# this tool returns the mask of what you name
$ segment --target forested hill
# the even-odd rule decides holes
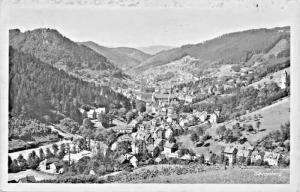
[[[209,67],[214,64],[237,64],[246,62],[253,54],[258,53],[264,53],[271,49],[276,43],[282,39],[286,39],[289,40],[290,31],[290,27],[278,27],[271,29],[256,29],[245,31],[226,34],[208,41],[202,43],[190,45],[185,45],[181,47],[161,52],[148,59],[135,68],[132,72],[138,72],[145,71],[152,68],[157,66],[161,66],[180,59],[188,55],[197,59],[202,63],[205,68]]]
[[[9,87],[9,110],[11,115],[18,115],[22,114],[28,117],[46,121],[54,122],[63,117],[64,116],[68,116],[81,123],[81,115],[77,108],[82,104],[98,104],[103,106],[107,106],[112,103],[119,106],[129,107],[129,101],[123,95],[113,92],[110,88],[97,86],[93,83],[89,83],[76,78],[68,74],[67,73],[41,61],[33,56],[19,51],[10,47],[9,52]]]
[[[85,46],[76,43],[61,34],[56,30],[52,29],[41,28],[30,31],[27,31],[23,33],[18,29],[14,29],[9,31],[9,43],[12,47],[25,53],[31,54],[37,58],[44,62],[65,70],[69,72],[83,70],[90,70],[97,71],[98,74],[105,73],[111,74],[112,73],[121,70],[113,65],[107,58],[100,54]]]
[[[126,69],[132,68],[138,65],[142,62],[152,56],[143,52],[133,48],[125,47],[110,48],[99,45],[96,43],[91,41],[90,41],[78,43],[86,46],[92,49],[96,52],[104,56],[109,59],[118,67],[126,71]]]

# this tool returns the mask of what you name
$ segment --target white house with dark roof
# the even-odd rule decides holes
[[[224,156],[228,158],[230,166],[233,162],[233,160],[236,155],[238,150],[234,147],[226,147],[224,151]]]
[[[173,153],[178,150],[178,145],[175,143],[170,143],[168,140],[164,145],[164,152],[165,154],[169,154]]]
[[[282,156],[278,153],[270,152],[265,152],[264,158],[264,162],[268,162],[269,165],[274,166],[278,166],[279,160],[281,157]]]

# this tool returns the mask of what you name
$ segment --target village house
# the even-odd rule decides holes
[[[251,157],[251,163],[254,163],[258,161],[258,160],[262,160],[262,156],[260,155],[258,151],[257,152],[256,150],[252,152]]]
[[[121,133],[132,133],[134,129],[134,127],[129,125],[127,126],[116,126],[112,128],[114,132]]]
[[[234,147],[226,147],[224,151],[224,156],[229,159],[228,160],[229,165],[232,165],[233,163],[234,158],[235,158],[237,153],[237,149]]]
[[[170,104],[171,101],[177,100],[177,96],[175,94],[171,94],[170,92],[170,94],[158,93],[154,93],[152,97],[152,102],[158,103],[161,106],[166,104]]]
[[[189,126],[189,120],[187,119],[181,119],[179,123],[179,125],[183,128],[185,128]]]
[[[167,141],[164,145],[164,152],[165,154],[169,154],[173,153],[178,150],[178,145],[175,143],[169,143],[169,141]]]
[[[193,113],[194,115],[195,116],[202,122],[206,121],[208,115],[206,111],[200,112],[196,111]]]
[[[159,127],[155,129],[154,132],[153,136],[155,140],[156,139],[158,138],[163,139],[164,137],[164,133],[165,133],[163,129],[164,128]]]
[[[130,163],[133,167],[137,167],[138,163],[138,159],[133,155],[129,154],[123,154],[125,155],[120,155],[118,159],[118,162],[121,164]]]
[[[209,115],[209,122],[212,124],[216,124],[218,120],[219,115],[219,111],[215,111],[214,113],[210,114]]]
[[[138,158],[137,160],[136,156],[132,155],[134,156],[130,156],[132,157],[129,159],[130,164],[131,163],[134,168],[136,168],[138,165]]]
[[[237,160],[242,159],[243,159],[244,163],[248,162],[247,161],[247,158],[250,157],[250,152],[247,150],[238,150],[237,155],[236,153]]]
[[[177,124],[172,124],[173,135],[176,136],[181,135],[183,131],[182,127]]]
[[[189,160],[187,161],[192,160],[192,156],[190,154],[186,154],[184,155],[179,159],[185,160]]]
[[[63,162],[57,158],[48,158],[50,159],[46,159],[41,162],[38,167],[39,170],[45,172],[55,174],[64,172],[63,171]]]
[[[153,158],[154,154],[154,150],[157,150],[155,149],[159,147],[158,146],[154,146],[154,144],[150,144],[148,145],[147,146],[147,150],[152,156]]]
[[[96,142],[91,142],[91,150],[92,154],[96,154],[102,152],[104,156],[106,153],[106,151],[108,147],[105,143],[98,141]]]
[[[203,153],[204,159],[205,164],[206,164],[210,165],[211,163],[210,159],[211,155],[212,154],[208,151],[206,151]]]
[[[177,124],[178,120],[178,115],[176,114],[169,114],[167,120],[168,123],[176,122]]]
[[[159,163],[167,158],[166,157],[164,154],[160,154],[155,160],[156,163]]]
[[[173,131],[170,127],[166,129],[165,134],[165,138],[168,139],[173,135]]]
[[[264,162],[267,162],[269,165],[274,166],[278,166],[279,160],[281,157],[282,156],[278,153],[270,152],[265,152],[264,158]]]
[[[82,114],[85,112],[87,113],[87,117],[91,119],[95,119],[98,118],[99,115],[103,113],[105,113],[105,108],[92,108],[88,111],[85,111],[85,109],[80,108],[79,110],[81,113]]]
[[[195,102],[196,98],[195,96],[186,95],[184,99],[185,102],[191,103]]]
[[[160,138],[156,139],[154,142],[154,146],[160,147],[158,148],[161,150],[162,150],[164,145],[164,140]]]

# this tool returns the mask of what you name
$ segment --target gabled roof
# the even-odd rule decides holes
[[[249,155],[249,151],[247,150],[240,150],[237,152],[237,156],[246,157],[250,156]]]
[[[259,155],[259,152],[255,150],[255,151],[252,152],[251,156],[254,156]]]
[[[60,162],[54,162],[54,165],[57,167],[62,167],[64,165],[62,161],[58,161]]]
[[[46,164],[50,164],[55,163],[60,161],[58,158],[54,157],[52,158],[46,159]]]
[[[149,152],[151,152],[156,148],[152,145],[149,145],[146,147]]]
[[[164,146],[164,147],[169,148],[173,148],[177,147],[176,143],[169,143],[169,141],[167,141]]]
[[[159,138],[154,141],[154,145],[159,145],[163,140]]]
[[[264,158],[267,159],[265,158],[272,159],[277,159],[281,156],[280,155],[279,153],[269,152],[265,152]]]
[[[173,99],[178,97],[174,94],[154,94],[154,98],[161,99],[170,99],[168,98]]]
[[[224,153],[226,153],[230,154],[234,153],[234,151],[238,150],[234,147],[226,147],[224,151]]]

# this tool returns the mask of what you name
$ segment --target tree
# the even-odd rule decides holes
[[[132,119],[133,119],[135,114],[131,111],[129,111],[128,113],[127,111],[126,118],[128,124]]]
[[[50,149],[48,148],[46,148],[46,156],[44,156],[48,159],[49,158],[55,157],[54,156]]]
[[[259,131],[261,123],[262,122],[258,121],[256,123],[256,127],[258,131]]]
[[[9,170],[10,172],[15,173],[19,171],[20,171],[20,166],[19,168],[18,161],[15,159],[14,159],[11,164]]]
[[[176,140],[174,136],[172,135],[171,135],[168,141],[170,142],[168,143],[176,143]]]
[[[200,126],[199,125],[196,129],[197,134],[200,136],[201,136],[205,133],[204,129]]]
[[[159,156],[160,151],[159,147],[155,147],[153,150],[153,158],[155,158]]]
[[[125,116],[127,110],[125,109],[127,108],[122,107],[124,108],[122,108],[118,111],[118,115],[121,117]]]
[[[190,137],[191,141],[195,142],[199,141],[199,137],[197,133],[193,132]]]
[[[40,160],[36,154],[35,151],[32,151],[28,156],[28,161],[27,159],[28,164],[28,168],[33,169],[35,169],[39,166]]]
[[[219,160],[219,163],[222,164],[223,164],[225,160],[225,156],[224,153],[221,153]]]
[[[220,137],[223,136],[224,132],[225,134],[226,128],[224,125],[221,126],[216,129],[216,134],[220,136]]]
[[[98,121],[101,122],[102,126],[106,128],[109,126],[109,117],[104,113],[102,113],[98,115]]]
[[[60,146],[60,150],[58,154],[58,158],[61,159],[63,159],[65,155],[65,150],[66,150],[65,148],[65,144],[63,142]]]
[[[18,158],[17,159],[19,163],[19,166],[20,170],[26,170],[27,166],[27,163],[26,158],[25,160],[22,154],[19,154]]]
[[[84,112],[82,114],[82,119],[84,119],[88,117],[87,112],[85,109]]]
[[[93,117],[93,119],[97,119],[97,114],[95,110],[94,110],[92,115]]]
[[[137,101],[136,104],[136,109],[141,113],[142,113],[146,111],[146,107],[144,102],[140,101]]]
[[[251,157],[247,157],[246,160],[246,165],[249,166],[251,165]]]
[[[288,139],[290,139],[290,122],[285,123],[283,126],[282,124],[280,128],[282,137],[281,139],[283,142]]]
[[[205,158],[203,154],[202,153],[199,160],[200,164],[204,164],[205,162]]]
[[[45,155],[43,150],[41,147],[39,150],[39,157],[41,161],[45,159]]]
[[[53,151],[54,155],[55,156],[56,156],[59,149],[58,148],[57,144],[54,143],[52,146]]]
[[[83,122],[82,126],[86,129],[92,129],[93,127],[93,125],[90,119],[89,118],[85,118],[83,121]]]

